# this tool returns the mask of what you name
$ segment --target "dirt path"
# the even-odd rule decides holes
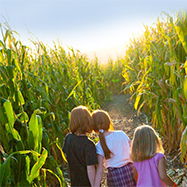
[[[133,104],[130,100],[130,95],[126,94],[122,94],[124,95],[116,95],[112,96],[112,100],[107,102],[103,105],[102,109],[107,111],[109,114],[113,123],[114,129],[117,130],[123,130],[129,137],[132,141],[132,138],[135,128],[140,125],[145,124],[147,123],[147,119],[146,115],[142,113],[141,112],[139,116],[137,116],[137,112],[134,108]],[[173,159],[175,158],[171,157],[165,153],[167,156],[166,163],[166,167],[167,171],[173,179],[177,182],[179,187],[187,187],[187,171],[182,164],[179,163],[179,158]],[[106,185],[106,175],[104,175],[102,183],[102,187]]]
[[[106,110],[109,114],[112,120],[114,127],[114,129],[118,130],[122,130],[125,132],[126,132],[130,139],[132,139],[133,134],[136,127],[144,123],[146,123],[146,116],[141,113],[138,117],[137,115],[137,111],[133,109],[133,105],[130,101],[130,95],[114,95],[113,97],[112,95],[112,100],[108,102],[106,102],[102,109]]]

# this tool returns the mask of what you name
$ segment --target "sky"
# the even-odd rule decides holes
[[[109,57],[114,58],[118,55],[124,54],[126,45],[128,45],[130,38],[141,34],[144,30],[144,25],[152,26],[163,11],[170,14],[180,10],[187,10],[187,0],[148,0],[144,1],[140,0],[0,0],[0,22],[3,26],[6,21],[11,28],[21,35],[15,38],[20,38],[23,44],[30,46],[29,39],[38,40],[51,47],[53,47],[53,42],[57,43],[58,39],[64,48],[69,47],[87,54],[91,57],[95,55],[101,60],[107,60]],[[0,34],[0,39],[2,38]]]

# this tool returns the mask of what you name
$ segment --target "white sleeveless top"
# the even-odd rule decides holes
[[[105,157],[104,160],[104,164],[105,168],[112,167],[121,167],[125,165],[130,162],[132,162],[130,158],[130,140],[126,133],[120,130],[118,131],[114,131],[110,134],[106,136],[105,135],[106,143],[107,145],[111,152],[112,152],[111,157],[111,158],[106,160]],[[96,150],[97,154],[98,154],[104,157],[104,156],[104,153],[99,140],[99,142],[96,145]]]

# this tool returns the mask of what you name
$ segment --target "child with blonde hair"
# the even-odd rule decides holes
[[[67,160],[69,165],[70,174],[71,186],[82,186],[86,187],[90,186],[94,186],[95,178],[95,167],[98,162],[97,159],[96,148],[94,143],[89,139],[88,140],[87,134],[92,132],[93,130],[93,121],[91,115],[91,114],[88,109],[84,106],[79,106],[77,107],[76,107],[71,111],[70,124],[69,126],[70,132],[65,138],[64,147],[63,145],[63,150],[66,155]]]
[[[98,165],[96,171],[95,187],[99,187],[102,179],[103,173],[103,161],[105,167],[108,171],[107,176],[107,183],[108,187],[135,187],[136,183],[134,179],[133,178],[133,166],[132,162],[130,158],[130,140],[128,136],[122,131],[119,131],[113,130],[113,126],[109,115],[106,111],[100,110],[96,110],[92,113],[92,117],[94,124],[94,131],[99,134],[99,141],[96,145],[96,151],[98,155]]]
[[[131,152],[130,154],[133,161],[134,169],[134,176],[137,180],[137,187],[166,187],[167,185],[172,186],[177,186],[169,176],[167,175],[165,167],[165,161],[164,150],[162,146],[161,141],[155,130],[150,126],[146,125],[142,125],[142,126],[137,127],[134,133],[132,141]]]

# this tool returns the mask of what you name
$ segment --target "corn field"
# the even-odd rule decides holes
[[[119,78],[121,73],[121,67],[116,63],[111,60],[108,66],[99,64],[97,58],[89,62],[86,56],[84,56],[78,51],[75,52],[71,47],[67,53],[59,44],[54,44],[54,49],[47,47],[42,43],[32,41],[35,47],[33,50],[16,39],[15,35],[17,35],[16,31],[12,31],[6,23],[4,27],[1,24],[2,39],[0,43],[0,138],[0,186],[48,186],[49,183],[52,186],[65,186],[63,171],[63,165],[65,158],[61,149],[63,144],[64,138],[68,131],[70,112],[76,105],[86,105],[90,110],[99,108],[103,101],[110,99],[112,89],[120,88],[123,78]]]
[[[32,41],[34,48],[24,45],[21,41],[16,39],[18,33],[10,28],[8,24],[0,25],[2,37],[0,39],[0,186],[66,186],[63,173],[64,170],[63,166],[66,161],[62,149],[64,138],[68,131],[70,112],[74,107],[81,104],[86,106],[91,110],[100,108],[104,101],[109,100],[112,94],[123,92],[131,94],[131,99],[134,100],[134,107],[138,112],[143,111],[149,116],[149,120],[159,132],[161,137],[168,152],[180,151],[181,157],[181,162],[186,164],[187,156],[187,53],[187,13],[178,14],[175,19],[167,14],[167,19],[161,22],[159,18],[153,27],[145,26],[145,33],[139,38],[134,38],[129,46],[124,56],[115,61],[109,60],[107,64],[100,63],[97,58],[90,60],[79,51],[71,48],[67,51],[58,43],[55,43],[53,48],[47,46],[40,42]]]
[[[166,14],[166,18],[161,21],[159,17],[156,22],[152,27],[145,26],[145,33],[139,38],[135,38],[131,40],[131,44],[126,52],[125,58],[121,59],[124,65],[124,68],[122,73],[125,80],[124,82],[125,86],[124,92],[128,92],[132,94],[131,99],[134,100],[134,107],[138,113],[142,110],[147,113],[154,128],[158,129],[159,133],[162,137],[165,149],[171,153],[179,149],[181,156],[181,161],[185,164],[187,164],[187,13],[181,12],[172,17]]]

